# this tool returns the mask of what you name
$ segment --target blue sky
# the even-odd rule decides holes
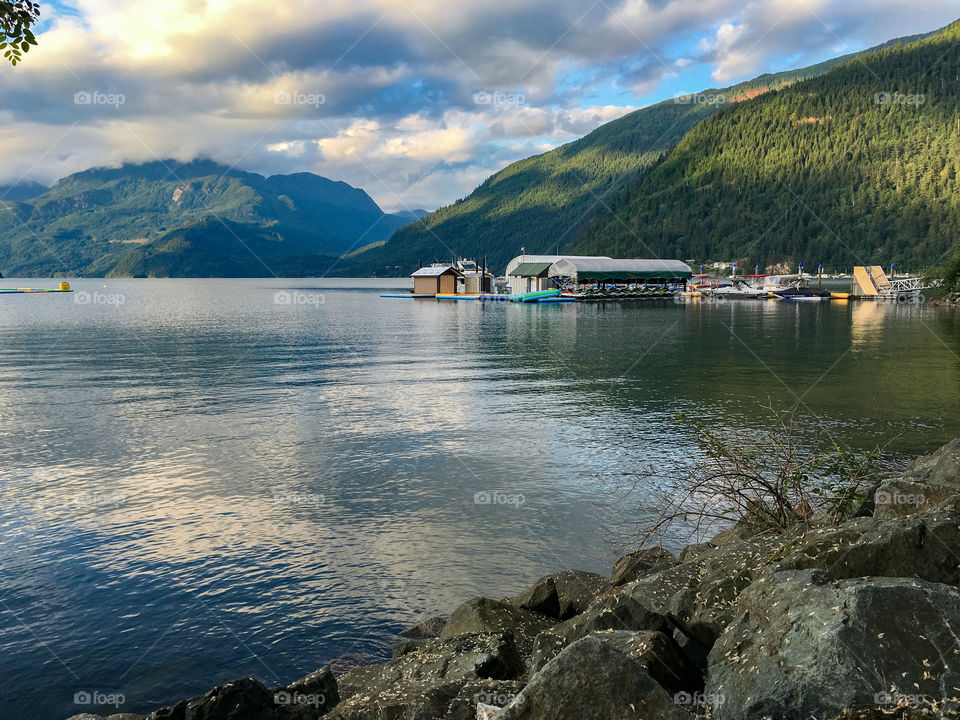
[[[232,166],[265,174],[310,171],[365,188],[385,209],[434,208],[465,196],[488,175],[515,161],[570,141],[631,110],[678,95],[728,85],[767,72],[803,66],[901,36],[934,30],[960,18],[956,0],[795,0],[499,0],[462,4],[439,0],[173,0],[164,1],[70,0],[43,4],[38,46],[17,69],[0,67],[0,148],[4,155],[0,183],[34,180],[46,183],[88,167],[169,158],[209,157]]]

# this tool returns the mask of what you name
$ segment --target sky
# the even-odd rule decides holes
[[[49,185],[65,175],[92,167],[167,159],[211,158],[235,168],[267,174],[309,171],[363,188],[386,210],[433,209],[466,196],[489,175],[515,161],[562,145],[625,113],[665,99],[745,80],[762,73],[800,67],[897,37],[934,30],[960,18],[957,0],[490,0],[459,2],[448,0],[72,0],[43,3],[37,45],[16,68],[0,66],[0,184],[31,180]]]

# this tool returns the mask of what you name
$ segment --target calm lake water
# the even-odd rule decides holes
[[[369,662],[389,655],[393,632],[474,596],[514,594],[542,573],[574,567],[608,573],[616,552],[604,527],[625,516],[604,478],[691,449],[691,438],[672,418],[677,411],[697,415],[719,428],[766,423],[761,402],[791,407],[799,398],[813,415],[806,432],[865,448],[887,440],[894,459],[929,450],[960,433],[960,315],[916,306],[834,303],[809,305],[768,302],[528,305],[379,299],[389,281],[235,280],[78,280],[73,295],[0,295],[0,716],[55,720],[95,708],[74,703],[75,693],[122,693],[127,711],[144,712],[242,675],[285,684],[336,657]],[[53,281],[5,281],[0,284],[54,286]]]

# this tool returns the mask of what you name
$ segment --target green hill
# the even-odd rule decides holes
[[[663,161],[608,209],[595,216],[566,247],[570,252],[708,259],[739,259],[748,266],[800,261],[845,269],[854,264],[889,264],[913,270],[941,263],[960,236],[960,77],[960,21],[919,41],[866,54],[829,72],[735,106],[726,107],[696,127]]]
[[[363,190],[308,173],[265,177],[201,160],[189,163],[157,162],[110,169],[98,168],[68,176],[46,191],[18,201],[0,201],[0,269],[8,276],[71,274],[98,275],[123,273],[122,268],[141,268],[145,258],[158,256],[158,248],[146,249],[156,242],[171,243],[171,233],[182,229],[190,238],[197,238],[190,228],[209,227],[228,243],[221,250],[229,257],[234,241],[222,233],[225,227],[240,228],[242,236],[273,237],[272,254],[277,257],[326,255],[335,256],[389,238],[398,228],[412,220],[411,215],[386,215]],[[170,265],[169,272],[193,272],[205,267],[201,274],[229,276],[235,270],[228,260],[218,272],[211,256],[200,262],[181,261]],[[160,265],[148,267],[153,274],[160,272]],[[205,251],[216,253],[216,248],[204,244]]]
[[[644,108],[604,125],[583,138],[546,153],[513,164],[487,179],[467,198],[440,209],[401,229],[387,244],[355,257],[352,263],[341,267],[344,273],[395,275],[415,268],[419,260],[447,259],[454,255],[469,257],[486,256],[492,268],[501,268],[524,247],[528,253],[558,252],[570,246],[581,227],[597,214],[614,205],[633,188],[649,169],[659,163],[697,124],[724,110],[750,104],[758,97],[815,76],[865,53],[858,52],[805,68],[767,75],[726,88],[710,90]],[[917,40],[921,35],[885,43],[881,48]]]

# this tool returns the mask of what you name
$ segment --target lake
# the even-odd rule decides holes
[[[653,461],[693,452],[691,433],[673,420],[676,412],[696,416],[716,428],[762,427],[769,418],[762,404],[787,408],[801,401],[812,443],[831,437],[859,449],[887,442],[890,463],[933,449],[960,433],[960,316],[948,310],[871,303],[685,302],[536,305],[379,299],[381,288],[408,287],[407,281],[333,280],[73,280],[74,294],[0,295],[0,706],[37,720],[58,720],[93,708],[74,703],[76,693],[123,694],[123,710],[142,713],[248,674],[270,684],[288,683],[334,658],[366,663],[389,656],[394,632],[475,595],[512,595],[546,572],[576,567],[608,574],[617,553],[610,526],[631,515],[611,491],[609,479]],[[3,280],[0,285],[56,286],[54,281]]]

